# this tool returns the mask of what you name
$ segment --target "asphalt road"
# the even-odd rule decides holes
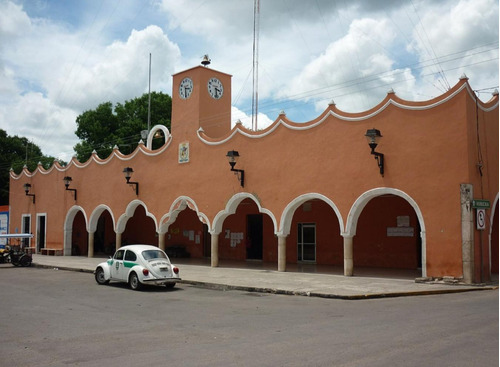
[[[0,366],[205,366],[467,366],[499,366],[499,315],[498,290],[455,294],[352,301],[202,289],[180,284],[173,291],[154,286],[140,292],[131,291],[126,285],[97,286],[91,274],[59,270],[32,268],[16,268],[6,264],[0,266],[0,275],[2,279],[0,333]]]

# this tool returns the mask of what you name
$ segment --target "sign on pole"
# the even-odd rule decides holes
[[[478,199],[474,199],[472,202],[472,207],[476,209],[490,209],[490,204],[489,200]]]
[[[486,213],[485,209],[476,209],[476,218],[477,230],[485,230],[486,228]]]

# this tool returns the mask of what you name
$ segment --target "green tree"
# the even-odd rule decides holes
[[[11,167],[17,175],[21,172],[25,164],[31,173],[37,168],[39,161],[46,170],[51,167],[55,159],[54,157],[44,155],[39,147],[31,142],[25,137],[9,136],[5,130],[0,129],[0,205],[5,205],[9,203],[9,174]],[[63,166],[67,163],[59,161]]]
[[[95,149],[100,158],[107,158],[116,144],[122,153],[129,154],[136,148],[141,138],[141,131],[148,128],[148,94],[143,94],[142,96],[125,102],[124,104],[118,103],[114,109],[111,102],[102,103],[94,110],[86,111],[77,117],[77,129],[75,133],[81,140],[74,148],[77,158],[81,162],[88,160]],[[160,92],[151,92],[151,126],[161,124],[170,128],[171,110],[171,96]]]

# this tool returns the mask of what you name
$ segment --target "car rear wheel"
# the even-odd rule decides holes
[[[98,284],[100,285],[104,285],[109,283],[109,280],[106,280],[104,271],[102,268],[98,268],[96,271],[95,275],[95,279]]]
[[[130,275],[129,280],[129,284],[130,288],[134,290],[138,290],[140,289],[142,284],[140,282],[136,273],[134,272]]]

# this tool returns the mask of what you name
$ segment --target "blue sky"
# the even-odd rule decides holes
[[[149,53],[152,54],[152,89],[172,94],[171,75],[200,64],[203,54],[209,54],[214,69],[233,75],[232,96],[232,120],[241,119],[246,126],[251,127],[253,0],[73,0],[0,0],[0,127],[10,135],[26,136],[40,146],[44,153],[66,160],[70,159],[78,139],[74,134],[77,115],[104,102],[120,103],[147,93]],[[481,91],[480,98],[487,101],[498,84],[498,0],[260,0],[259,85],[259,128],[265,128],[283,109],[291,120],[302,122],[313,120],[333,101],[343,111],[356,112],[369,109],[381,101],[391,88],[403,99],[424,100],[436,97],[458,82],[460,75],[466,74],[473,89]]]

